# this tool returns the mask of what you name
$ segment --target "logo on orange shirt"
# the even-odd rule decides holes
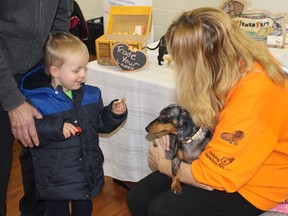
[[[225,132],[221,133],[220,138],[224,140],[229,142],[231,144],[236,145],[238,144],[238,140],[240,140],[244,138],[244,132],[239,130],[237,130],[233,133]]]
[[[214,152],[210,151],[206,152],[205,152],[204,156],[205,154],[206,157],[207,158],[214,164],[220,168],[223,169],[230,171],[230,169],[227,169],[226,166],[232,163],[235,159],[230,157],[225,157],[219,158]]]

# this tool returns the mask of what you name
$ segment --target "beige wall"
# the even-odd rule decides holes
[[[79,5],[83,13],[86,20],[87,20],[95,18],[102,16],[103,16],[103,6],[102,1],[104,0],[76,0],[76,1]]]
[[[206,6],[217,7],[221,4],[222,0],[175,0],[153,0],[153,18],[154,40],[157,41],[164,34],[172,20],[182,12],[196,8]],[[248,4],[249,8],[267,10],[273,13],[281,13],[283,12],[288,13],[288,0],[275,0],[271,1],[257,0],[248,0]],[[76,0],[80,6],[86,19],[90,19],[98,17],[103,16],[102,7],[102,0]]]

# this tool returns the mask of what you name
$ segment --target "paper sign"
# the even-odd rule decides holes
[[[285,20],[287,17],[286,13],[277,14],[273,14],[268,11],[262,10],[248,10],[248,4],[246,0],[224,0],[219,8],[228,14],[233,21],[242,29],[253,38],[256,40],[265,42],[269,46],[284,47],[285,43],[286,31],[285,24]]]

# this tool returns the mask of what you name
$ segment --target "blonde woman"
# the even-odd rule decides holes
[[[209,8],[200,8],[182,14],[178,19],[171,24],[166,34],[168,50],[177,67],[177,91],[180,104],[189,110],[195,122],[203,128],[210,128],[213,133],[213,138],[198,159],[189,164],[181,163],[180,169],[182,186],[182,195],[178,196],[170,192],[171,176],[171,162],[164,156],[169,144],[167,137],[156,139],[157,147],[150,145],[149,159],[150,165],[158,170],[137,183],[128,193],[127,200],[132,216],[153,215],[177,216],[192,215],[230,215],[259,215],[287,199],[288,190],[288,88],[285,74],[279,64],[271,55],[264,46],[250,38],[223,12],[217,9]],[[241,136],[234,136],[240,132]]]

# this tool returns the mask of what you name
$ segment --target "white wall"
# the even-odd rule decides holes
[[[206,6],[217,7],[221,4],[222,0],[175,0],[153,0],[153,18],[154,36],[154,40],[157,41],[166,31],[172,20],[176,17],[182,12],[196,8]],[[267,10],[273,13],[288,13],[288,0],[275,0],[271,1],[257,0],[248,0],[248,7],[251,9]],[[87,20],[98,17],[103,16],[102,7],[103,7],[102,0],[76,0],[81,8],[84,15]]]
[[[275,0],[271,1],[259,0],[249,0],[251,1],[251,5],[252,9],[258,10],[256,9],[265,10],[266,10],[276,14],[279,13],[288,13],[288,1],[286,0]]]
[[[153,0],[153,18],[154,36],[154,40],[158,41],[160,37],[165,34],[166,31],[172,20],[181,14],[182,12],[205,6],[217,7],[221,4],[222,0],[200,0],[202,1],[196,0]]]
[[[79,5],[86,20],[87,20],[103,16],[103,7],[102,0],[76,0],[76,1]]]

